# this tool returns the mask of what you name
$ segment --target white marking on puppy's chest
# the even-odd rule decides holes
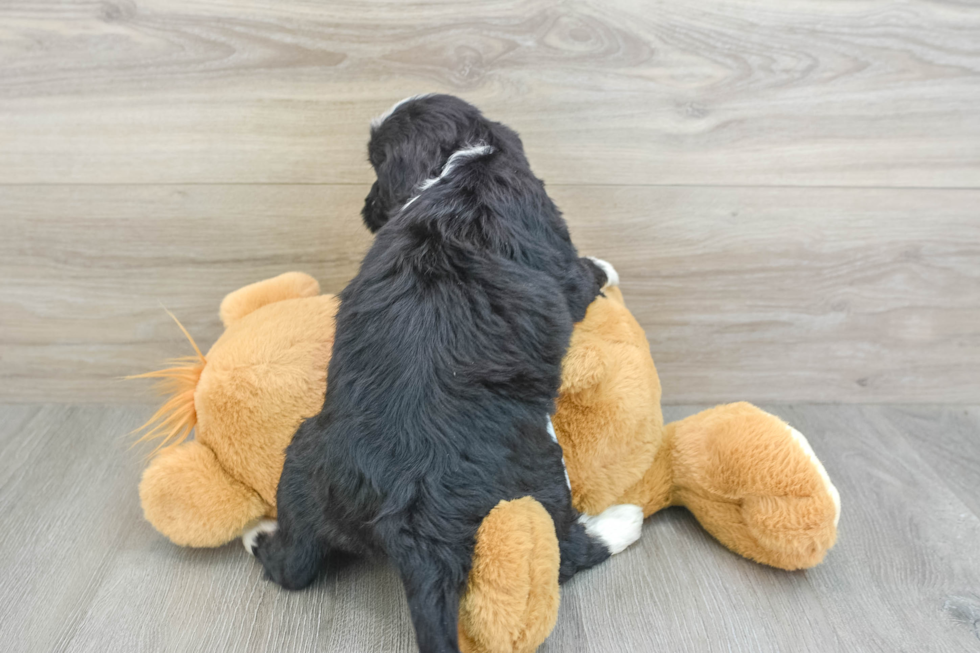
[[[547,430],[549,434],[554,442],[560,445],[557,438],[550,415],[549,415],[547,419]],[[570,480],[567,471],[567,466],[564,459],[564,455],[562,452],[562,463],[566,480],[566,484],[569,488],[571,490]]]

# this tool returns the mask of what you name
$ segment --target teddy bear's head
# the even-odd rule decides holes
[[[284,459],[285,449],[302,419],[316,414],[322,405],[326,384],[326,372],[332,348],[337,297],[319,294],[318,283],[306,274],[290,273],[249,286],[226,296],[219,311],[226,330],[207,353],[176,367],[142,376],[164,379],[171,399],[156,417],[164,432],[163,446],[143,474],[139,492],[145,515],[154,527],[177,544],[189,546],[217,546],[237,537],[248,523],[263,516],[275,517],[275,494]],[[193,427],[196,431],[194,440],[181,443]]]

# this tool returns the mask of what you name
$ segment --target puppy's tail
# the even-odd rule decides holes
[[[196,425],[197,419],[194,397],[198,382],[207,363],[206,359],[188,332],[172,313],[167,311],[177,324],[194,349],[195,355],[168,360],[169,367],[163,369],[126,377],[128,379],[156,379],[155,389],[158,394],[163,396],[167,399],[148,421],[133,431],[132,434],[144,432],[133,444],[156,439],[161,440],[150,454],[151,457],[162,450],[178,445],[188,437]]]

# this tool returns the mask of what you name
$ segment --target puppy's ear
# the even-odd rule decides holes
[[[367,228],[373,233],[377,232],[388,220],[388,213],[382,205],[379,195],[379,183],[375,180],[366,198],[361,212],[363,220]]]
[[[375,232],[387,223],[418,191],[418,185],[431,175],[430,171],[441,164],[440,155],[434,144],[430,144],[425,148],[414,148],[407,144],[400,143],[389,148],[384,159],[374,166],[377,178],[365,200],[362,215],[364,221],[369,230]]]

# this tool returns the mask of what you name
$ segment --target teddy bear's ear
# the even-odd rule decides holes
[[[563,394],[580,392],[591,388],[598,384],[605,374],[605,363],[598,348],[590,344],[577,344],[573,342],[563,361],[562,376],[562,384],[559,391]]]
[[[220,465],[211,449],[194,440],[175,447],[165,449],[153,459],[144,472],[139,488],[140,497],[145,517],[157,530],[179,546],[212,547],[219,546],[239,536],[247,524],[270,512],[270,508],[255,491],[229,476]]]
[[[321,293],[318,282],[312,276],[299,272],[288,272],[273,278],[251,284],[231,293],[224,298],[219,309],[220,318],[226,328],[239,319],[265,305],[291,298],[315,297]]]

